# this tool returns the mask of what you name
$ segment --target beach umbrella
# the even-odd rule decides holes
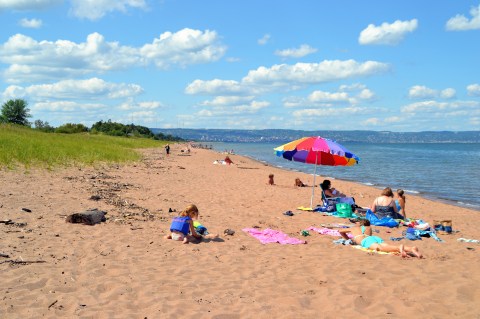
[[[274,149],[276,155],[288,160],[293,161],[311,164],[315,165],[313,177],[312,193],[310,207],[313,207],[313,205],[316,171],[317,165],[338,166],[352,166],[359,163],[359,158],[337,142],[318,136],[312,137],[304,137],[280,146]]]

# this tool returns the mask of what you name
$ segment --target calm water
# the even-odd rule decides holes
[[[341,167],[317,166],[317,174],[324,176],[358,182],[383,189],[389,185],[392,189],[403,188],[407,194],[418,194],[424,197],[448,202],[473,209],[480,210],[480,171],[478,167],[480,160],[480,144],[379,144],[357,143],[341,143],[349,150],[360,157],[360,164],[350,167]],[[283,168],[313,174],[314,170],[313,165],[287,161],[274,155],[273,148],[280,144],[260,143],[210,143],[216,151],[234,150],[236,154],[243,155]]]

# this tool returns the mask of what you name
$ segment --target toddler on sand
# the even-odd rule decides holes
[[[214,239],[212,238],[217,238],[220,236],[217,234],[209,234],[206,228],[197,221],[199,214],[197,206],[192,204],[185,208],[178,216],[173,219],[170,228],[171,233],[163,238],[181,241],[186,244],[192,241],[199,240],[203,238]]]
[[[193,219],[197,219],[199,214],[198,208],[192,204],[185,208],[178,216],[173,218],[170,228],[170,235],[165,236],[164,238],[179,241],[183,241],[184,245],[196,239],[200,239],[203,237],[197,233],[193,224]]]

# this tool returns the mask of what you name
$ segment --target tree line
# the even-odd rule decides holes
[[[112,120],[95,122],[90,129],[83,124],[67,123],[57,127],[51,126],[48,122],[40,120],[35,120],[33,129],[48,133],[64,133],[68,134],[88,132],[92,134],[102,134],[114,136],[151,138],[156,140],[175,141],[182,141],[184,139],[168,134],[159,133],[155,134],[147,127],[131,124],[123,124],[110,121]],[[33,124],[28,121],[31,116],[27,101],[20,99],[6,101],[2,106],[0,116],[0,123],[7,123],[30,127]]]

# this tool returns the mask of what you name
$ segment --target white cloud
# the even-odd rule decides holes
[[[285,64],[275,65],[269,68],[265,67],[259,67],[258,69],[249,71],[247,75],[240,82],[233,80],[224,80],[216,79],[208,81],[200,80],[195,80],[186,87],[185,92],[189,94],[228,95],[254,95],[288,89],[293,90],[301,88],[309,85],[335,81],[337,80],[368,76],[385,73],[390,69],[390,66],[384,63],[373,61],[369,61],[362,63],[351,60],[342,61],[336,60],[332,61],[326,60],[320,63],[299,63],[292,65]]]
[[[450,99],[455,98],[456,94],[456,93],[455,89],[451,88],[447,88],[440,91],[433,89],[429,88],[425,86],[415,85],[417,86],[412,86],[409,90],[408,97],[412,99],[431,99],[435,98]]]
[[[438,92],[425,86],[416,85],[416,86],[411,87],[409,90],[408,97],[414,99],[422,99],[433,98],[437,96]]]
[[[132,99],[134,98],[129,98],[118,107],[123,110],[140,109],[152,110],[164,107],[162,103],[158,101],[149,101],[137,102]]]
[[[28,19],[24,18],[19,21],[19,25],[25,28],[35,28],[33,29],[40,28],[42,25],[42,20],[36,19]]]
[[[51,84],[33,85],[27,87],[15,86],[9,86],[3,93],[4,98],[8,99],[28,97],[36,101],[47,100],[56,100],[75,99],[88,100],[121,99],[136,96],[144,92],[140,85],[122,83],[118,84],[114,83],[110,83],[98,78],[92,78],[87,80],[66,80]]]
[[[70,12],[75,16],[81,18],[85,18],[91,20],[97,20],[101,18],[106,14],[110,12],[117,11],[124,13],[128,11],[128,7],[129,8],[147,9],[147,3],[143,0],[71,0],[72,7]]]
[[[440,92],[440,97],[444,99],[450,99],[455,98],[456,94],[456,90],[452,88],[448,88],[441,91]]]
[[[317,52],[318,50],[308,45],[304,44],[297,48],[292,48],[283,50],[279,50],[275,51],[275,54],[281,57],[286,58],[299,58]]]
[[[410,104],[405,106],[401,108],[401,112],[406,113],[440,113],[444,116],[451,114],[457,115],[461,114],[463,115],[467,114],[473,110],[477,111],[480,106],[480,102],[472,101],[445,102],[440,102],[431,100],[429,101],[424,101]]]
[[[310,119],[313,117],[329,117],[327,118],[339,117],[343,118],[350,115],[357,114],[367,114],[371,112],[368,109],[360,107],[333,108],[326,107],[326,108],[307,109],[292,111],[292,115],[298,119],[303,118]]]
[[[467,88],[468,95],[472,96],[476,96],[480,97],[480,84],[470,84],[472,85],[468,85]]]
[[[380,124],[381,122],[381,120],[377,118],[371,118],[364,120],[362,123],[363,126],[376,126]]]
[[[226,47],[222,45],[217,44],[218,36],[216,32],[208,30],[204,31],[190,29],[186,28],[175,33],[170,32],[166,32],[162,34],[150,44],[144,45],[140,50],[142,58],[153,63],[160,68],[166,68],[172,65],[176,65],[185,66],[191,64],[195,64],[216,61],[222,57],[226,51]]]
[[[351,102],[351,100],[348,94],[344,92],[337,92],[333,93],[321,91],[314,91],[308,96],[308,100],[311,102],[316,103],[342,103]]]
[[[393,24],[384,23],[380,26],[376,26],[372,24],[368,25],[367,29],[362,30],[359,37],[359,43],[363,45],[376,44],[395,45],[401,42],[404,38],[407,33],[412,32],[417,29],[418,23],[417,19],[413,19],[409,21],[404,21],[396,20]]]
[[[375,101],[375,94],[363,85],[358,84],[350,86],[341,85],[338,92],[327,92],[318,90],[314,91],[306,98],[292,96],[283,99],[283,106],[289,108],[294,107],[298,108],[302,107],[313,108],[311,107],[321,108],[337,106],[344,105],[351,107],[359,104],[360,102],[371,101]]]
[[[201,105],[206,106],[219,106],[234,105],[243,103],[248,102],[254,99],[254,97],[252,96],[218,96],[213,99],[213,100],[209,101],[205,101],[201,103]]]
[[[0,0],[0,9],[21,10],[39,10],[63,3],[63,0]]]
[[[270,102],[266,101],[246,101],[241,97],[233,98],[224,96],[225,100],[218,97],[213,101],[206,101],[201,104],[204,106],[209,106],[209,109],[203,109],[196,113],[199,116],[212,117],[235,116],[240,116],[248,114],[253,114],[257,113],[262,109],[266,108],[270,106]],[[236,99],[238,103],[234,103]],[[223,100],[224,104],[221,103]]]
[[[93,73],[98,73],[153,64],[160,68],[167,68],[174,65],[184,67],[191,64],[204,63],[215,61],[222,57],[226,50],[226,47],[218,43],[218,35],[213,31],[203,31],[188,29],[184,29],[175,33],[165,32],[151,43],[138,48],[121,45],[117,42],[107,42],[102,34],[96,33],[89,34],[85,42],[77,43],[66,40],[48,41],[37,41],[30,37],[20,34],[13,35],[5,43],[0,45],[0,62],[10,65],[3,74],[9,83],[16,83],[24,81],[29,83],[78,77]]]
[[[471,7],[470,13],[472,17],[470,20],[463,15],[458,14],[454,17],[449,19],[446,24],[446,30],[451,31],[458,31],[473,30],[480,29],[480,5],[477,7]]]
[[[271,37],[269,34],[265,34],[262,38],[258,39],[257,42],[260,45],[264,45],[268,43]]]
[[[46,102],[38,102],[33,105],[32,111],[44,111],[67,112],[75,112],[81,110],[94,110],[107,108],[107,106],[103,104],[87,103],[80,103],[72,101],[48,101]]]

